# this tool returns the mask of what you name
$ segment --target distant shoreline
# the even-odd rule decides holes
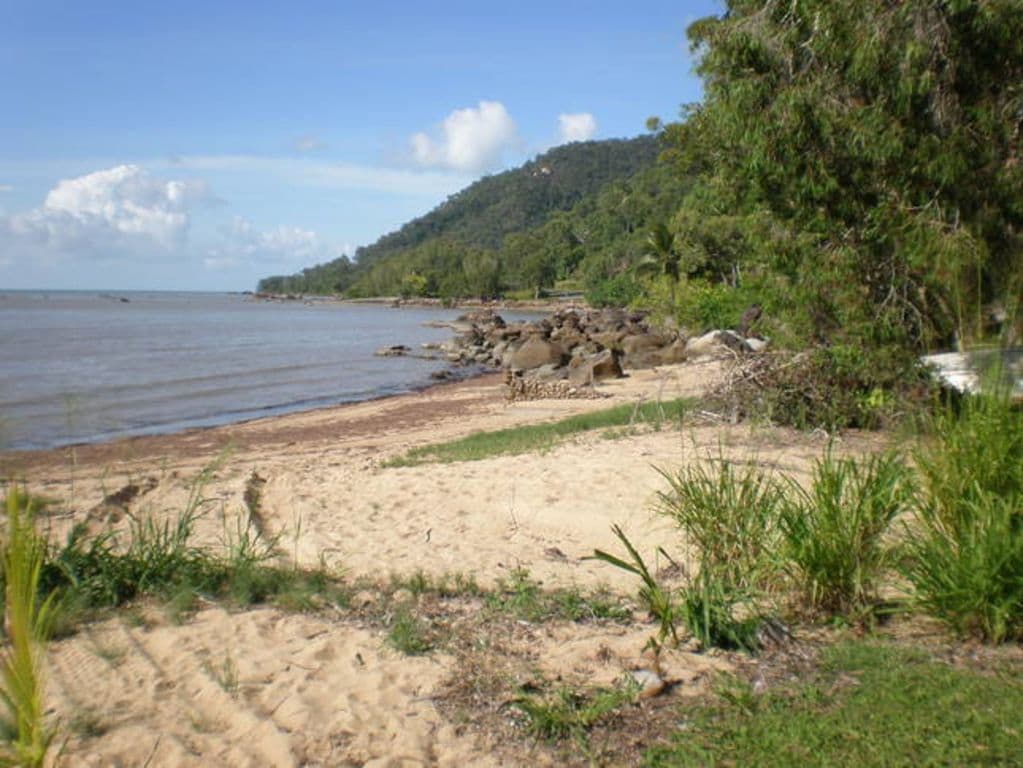
[[[582,295],[573,293],[562,296],[531,300],[499,299],[494,300],[474,299],[461,299],[451,302],[443,299],[419,297],[415,298],[404,298],[396,296],[386,296],[359,298],[347,298],[329,295],[245,292],[245,295],[259,301],[278,302],[335,303],[346,305],[369,305],[378,306],[450,309],[488,309],[518,311],[553,312],[566,307],[590,307]]]

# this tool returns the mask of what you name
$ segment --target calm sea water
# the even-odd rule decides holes
[[[45,448],[71,443],[219,424],[407,391],[430,383],[429,374],[445,366],[441,361],[373,356],[382,345],[405,344],[417,350],[422,342],[440,342],[450,337],[450,330],[423,327],[425,321],[454,319],[457,310],[401,309],[373,306],[259,302],[240,295],[182,293],[0,292],[0,448]]]

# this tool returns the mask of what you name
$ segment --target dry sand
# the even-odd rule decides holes
[[[754,461],[800,476],[821,453],[827,437],[753,426],[712,424],[693,416],[683,428],[645,429],[611,440],[600,434],[584,434],[543,453],[459,463],[385,469],[381,463],[416,446],[492,429],[551,420],[616,404],[700,394],[720,373],[716,363],[662,367],[601,385],[605,399],[506,403],[497,375],[391,398],[211,429],[46,452],[0,454],[2,476],[22,480],[31,492],[59,499],[70,512],[51,521],[56,537],[80,519],[99,529],[124,523],[117,511],[100,504],[105,496],[133,483],[143,490],[131,503],[131,512],[165,519],[181,511],[202,468],[218,463],[203,493],[212,502],[199,527],[199,538],[214,547],[249,516],[243,496],[253,474],[261,479],[260,523],[301,566],[323,561],[353,577],[385,578],[392,573],[469,573],[486,586],[522,567],[549,586],[607,587],[627,595],[637,587],[627,575],[597,561],[581,560],[596,548],[616,549],[610,525],[618,523],[652,562],[659,544],[684,556],[683,543],[650,506],[663,481],[655,470],[719,455]],[[289,614],[271,608],[232,613],[211,606],[180,626],[165,620],[136,626],[122,618],[109,620],[52,645],[49,699],[67,737],[61,765],[350,765],[483,765],[521,762],[515,755],[495,754],[483,733],[447,722],[434,703],[441,685],[458,673],[456,660],[441,653],[411,659],[385,647],[381,631],[342,616]],[[570,679],[606,684],[637,662],[650,627],[557,626],[531,629],[538,666],[553,665]],[[724,663],[718,658],[677,651],[666,659],[676,680],[693,681]],[[845,436],[844,451],[871,450],[870,437]]]

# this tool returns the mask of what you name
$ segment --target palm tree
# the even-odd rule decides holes
[[[675,248],[675,234],[662,222],[656,224],[649,233],[646,242],[646,248],[641,259],[636,267],[639,272],[663,274],[669,278],[671,308],[674,314],[676,307],[676,286],[680,279],[681,258]]]

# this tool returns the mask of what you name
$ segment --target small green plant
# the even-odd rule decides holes
[[[712,569],[718,577],[724,577],[731,586],[742,589],[768,585],[774,579],[779,536],[777,523],[782,497],[778,484],[753,464],[741,470],[722,457],[709,464],[693,463],[675,473],[657,469],[668,484],[668,490],[658,492],[654,510],[673,521],[681,531],[684,543],[695,548],[702,570]]]
[[[992,383],[992,394],[964,396],[958,408],[950,406],[939,408],[925,426],[925,433],[913,457],[920,477],[924,498],[951,531],[958,527],[962,501],[989,493],[1006,498],[1023,497],[1023,409],[1013,406],[1009,392]],[[971,518],[967,512],[965,521],[968,526]]]
[[[499,581],[495,589],[484,596],[484,603],[490,610],[530,622],[564,620],[577,622],[591,620],[627,621],[631,613],[615,597],[600,589],[587,595],[576,588],[544,590],[540,582],[532,578],[527,569],[518,568],[512,571],[510,578]]]
[[[911,530],[903,572],[914,588],[916,602],[929,613],[944,621],[960,634],[975,636],[989,642],[997,643],[1012,639],[1023,639],[1023,506],[1018,499],[1005,498],[988,492],[963,499],[956,509],[956,526],[951,528],[936,507],[924,504],[918,512],[916,526]]]
[[[5,587],[5,624],[8,646],[0,655],[0,698],[3,704],[0,762],[20,766],[42,766],[45,760],[54,734],[46,725],[43,698],[42,661],[53,604],[53,595],[40,598],[40,576],[46,557],[46,544],[35,530],[31,503],[23,503],[20,493],[9,491],[6,497],[7,537],[3,551],[3,572]]]
[[[557,690],[554,695],[546,698],[525,695],[515,699],[511,704],[525,716],[527,729],[535,737],[553,741],[571,737],[582,739],[591,728],[611,713],[634,701],[638,692],[637,684],[628,684],[612,688],[600,688],[585,694],[563,687]]]
[[[222,663],[218,665],[211,664],[207,665],[207,670],[225,692],[233,697],[237,694],[239,687],[239,682],[237,666],[230,652],[226,651]]]
[[[388,643],[401,653],[408,655],[421,655],[434,649],[429,637],[427,627],[412,613],[408,609],[402,608],[396,614],[387,636]]]
[[[757,612],[753,601],[731,583],[709,569],[702,570],[682,588],[678,611],[681,621],[697,640],[703,649],[714,647],[730,650],[741,650],[754,654],[760,647],[758,636],[763,619]],[[746,618],[738,618],[736,609],[744,606],[747,610]]]
[[[810,490],[792,481],[793,493],[783,507],[781,522],[788,560],[809,607],[833,615],[851,614],[861,616],[875,604],[878,580],[892,560],[892,550],[884,541],[892,520],[908,506],[912,493],[909,476],[901,460],[891,453],[860,460],[836,457],[829,447],[824,458],[815,462]]]
[[[642,582],[639,592],[640,602],[658,622],[658,632],[649,644],[657,650],[670,638],[674,646],[678,645],[677,625],[680,619],[679,607],[670,590],[666,589],[653,577],[641,556],[618,525],[612,525],[612,531],[628,552],[629,560],[625,560],[617,556],[602,550],[595,550],[593,557],[638,576]]]

